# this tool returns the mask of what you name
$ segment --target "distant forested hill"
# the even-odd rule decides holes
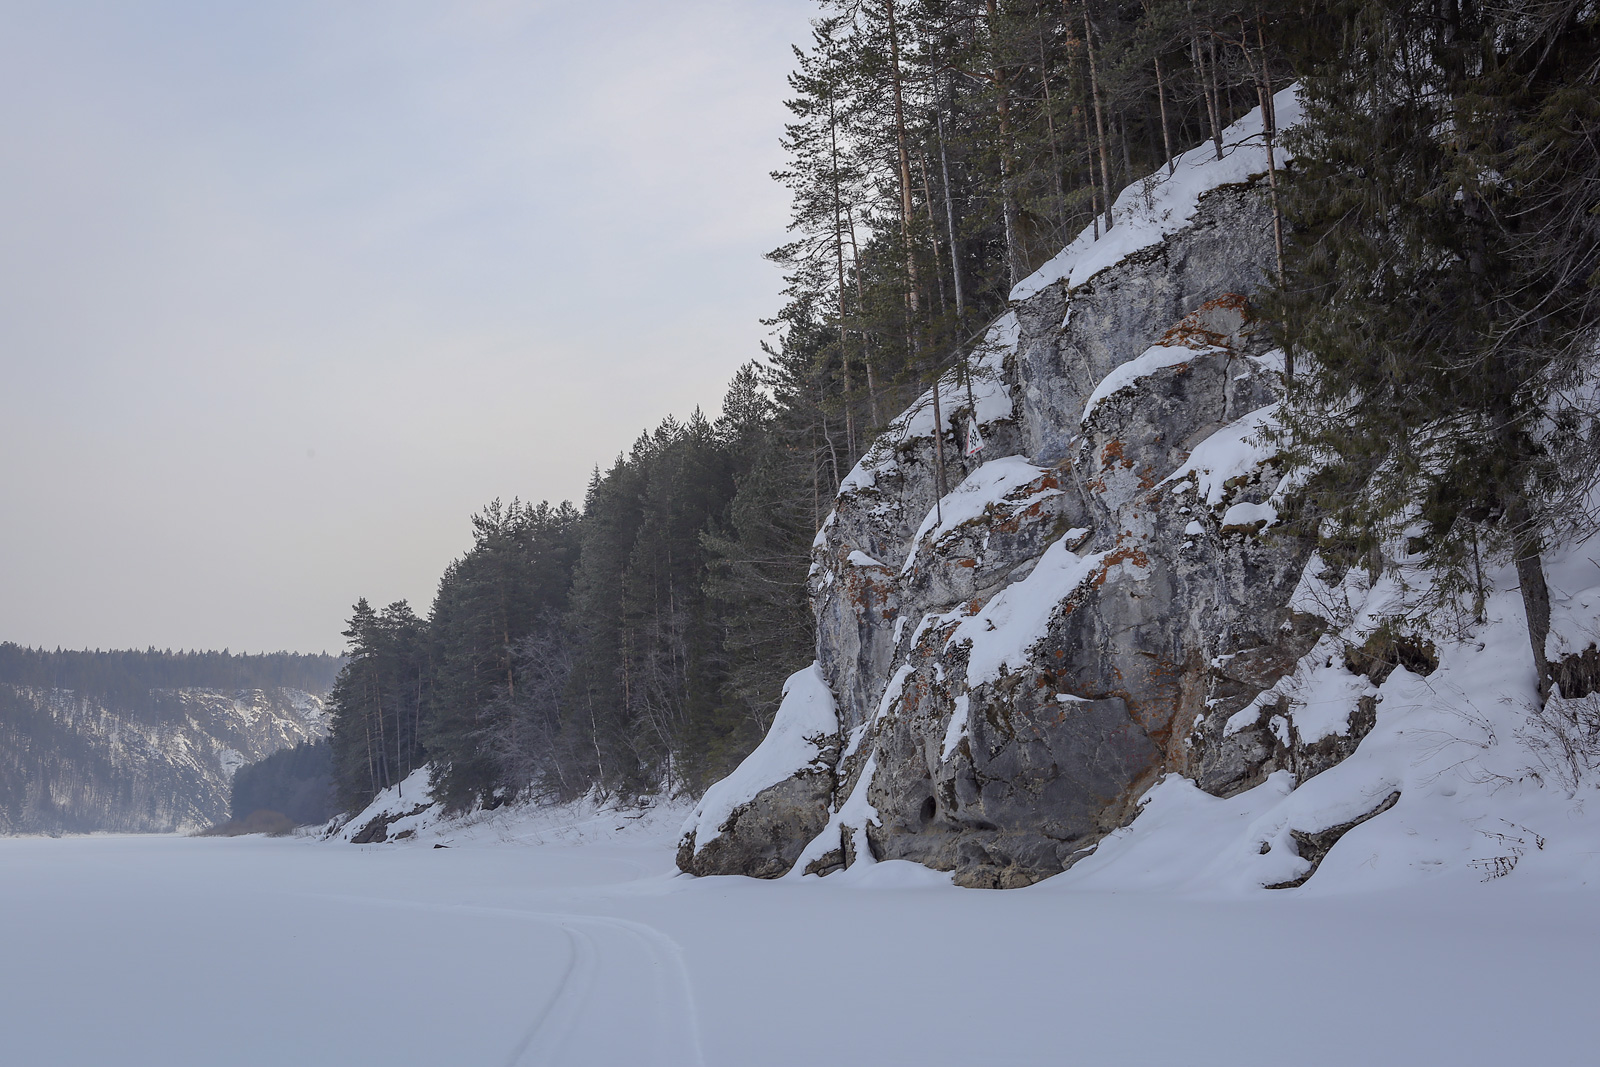
[[[114,651],[49,651],[0,643],[0,833],[54,833],[104,830],[152,832],[197,829],[227,818],[232,775],[239,767],[327,733],[323,700],[342,663],[338,656],[285,653],[235,655],[229,652]]]
[[[151,689],[206,688],[222,690],[292,688],[318,694],[328,692],[343,663],[341,656],[283,652],[237,655],[224,651],[93,650],[43,650],[0,642],[0,683],[39,688],[67,689],[106,696],[130,696],[148,693]]]

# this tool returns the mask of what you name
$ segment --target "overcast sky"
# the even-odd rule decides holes
[[[356,596],[428,608],[442,567],[470,544],[469,515],[494,497],[580,501],[587,477],[666,415],[716,409],[729,376],[758,352],[782,282],[760,255],[783,241],[788,199],[774,181],[791,44],[806,37],[810,0],[503,0],[275,0],[271,3],[163,0],[0,0],[0,639],[45,646],[339,650],[342,622]]]

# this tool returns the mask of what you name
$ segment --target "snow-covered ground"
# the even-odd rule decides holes
[[[1501,878],[1444,875],[1420,884],[1357,892],[1349,879],[1279,893],[1120,887],[1109,891],[1111,863],[1015,891],[958,890],[937,874],[899,861],[859,867],[824,879],[691,878],[675,874],[673,853],[682,807],[634,817],[591,809],[494,813],[469,824],[437,824],[398,844],[359,846],[310,839],[118,837],[0,839],[0,1061],[16,1064],[218,1065],[791,1064],[1566,1064],[1590,1061],[1594,991],[1600,987],[1600,909],[1591,880],[1541,877],[1535,865]]]

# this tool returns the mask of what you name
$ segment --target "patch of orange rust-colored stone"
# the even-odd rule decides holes
[[[1255,318],[1247,296],[1237,293],[1226,293],[1202,304],[1193,315],[1213,310],[1228,310],[1238,312],[1247,323]]]
[[[1110,439],[1103,448],[1101,455],[1101,464],[1103,468],[1109,466],[1114,462],[1120,461],[1124,467],[1132,468],[1133,460],[1124,457],[1124,444],[1118,439]]]
[[[1001,521],[994,524],[992,528],[994,532],[1003,533],[1016,533],[1020,528],[1022,519],[1036,513],[1036,506],[1025,511],[1016,513]]]
[[[1138,568],[1148,568],[1149,562],[1147,554],[1137,546],[1115,548],[1103,559],[1093,580],[1097,587],[1103,586],[1112,568],[1121,563],[1129,563]]]
[[[850,599],[857,608],[864,609],[870,604],[872,594],[879,591],[871,582],[862,582],[858,583],[851,583],[850,592]]]
[[[1165,346],[1193,345],[1197,343],[1209,346],[1227,347],[1229,337],[1221,332],[1207,328],[1201,324],[1219,311],[1230,311],[1239,314],[1241,326],[1254,319],[1246,296],[1234,293],[1228,293],[1206,302],[1181,320],[1164,334],[1158,344]]]

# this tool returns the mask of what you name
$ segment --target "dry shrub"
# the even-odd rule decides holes
[[[1591,693],[1579,698],[1564,698],[1557,690],[1542,706],[1533,709],[1517,735],[1539,760],[1541,777],[1549,777],[1573,795],[1600,770],[1600,693]]]
[[[265,809],[259,809],[242,820],[234,819],[218,824],[200,832],[198,836],[224,836],[229,837],[253,834],[265,834],[269,836],[287,836],[298,826],[293,820],[279,812]]]

